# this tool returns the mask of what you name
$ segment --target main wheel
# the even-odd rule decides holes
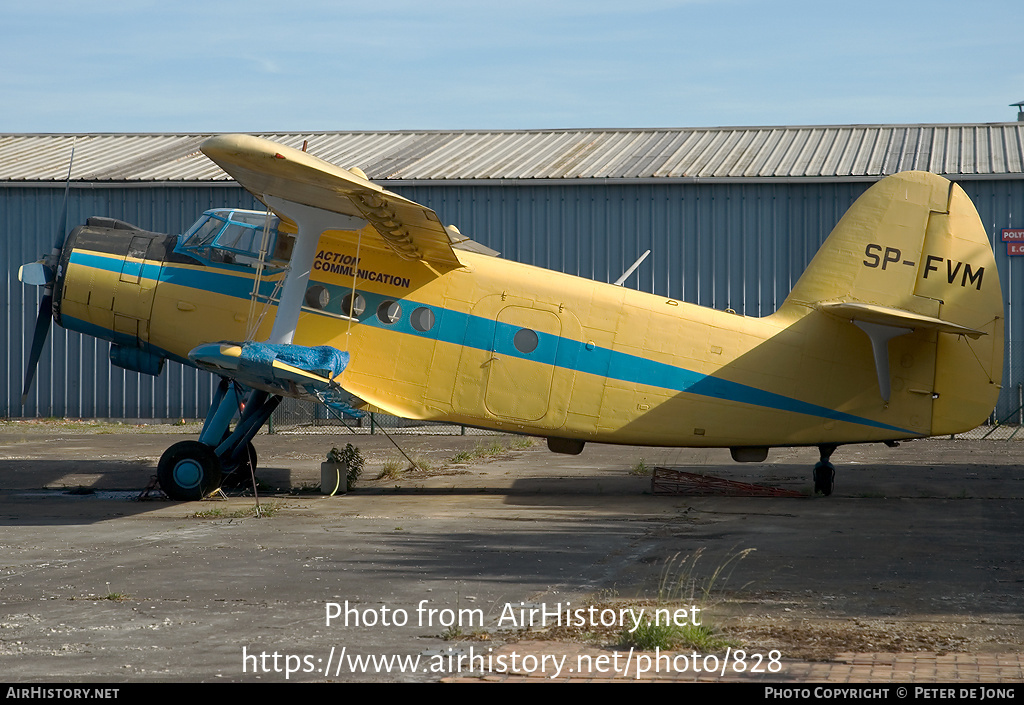
[[[830,462],[818,462],[813,471],[814,489],[816,493],[826,496],[830,496],[834,488],[835,468]]]
[[[183,441],[173,445],[165,451],[159,462],[157,473],[161,488],[172,499],[182,501],[199,500],[220,487],[222,472],[221,466],[213,448],[197,441]]]

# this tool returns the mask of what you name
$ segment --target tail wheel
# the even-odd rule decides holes
[[[199,500],[220,487],[222,472],[221,465],[213,448],[197,441],[183,441],[173,445],[165,451],[159,462],[157,472],[159,483],[164,492],[172,499],[182,501]]]
[[[827,496],[832,494],[834,487],[835,470],[833,465],[829,462],[819,462],[815,467],[813,471],[813,476],[815,493]]]

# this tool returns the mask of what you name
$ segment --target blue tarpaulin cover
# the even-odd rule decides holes
[[[358,398],[344,390],[334,379],[344,371],[350,359],[349,353],[326,345],[311,347],[292,344],[272,344],[253,342],[223,342],[196,346],[188,356],[198,366],[218,374],[226,374],[244,385],[287,396],[318,400],[337,412],[359,417],[365,414],[352,405],[361,403]],[[298,372],[274,367],[276,361],[302,371]],[[236,355],[229,352],[231,348],[240,349]]]
[[[275,360],[332,380],[345,369],[349,361],[349,353],[329,346],[320,346],[310,347],[291,344],[274,344],[247,342],[242,345],[241,360],[266,366],[270,370]],[[308,384],[304,386],[307,392],[316,396],[322,403],[338,412],[358,417],[364,414],[350,405],[354,398],[336,386],[325,388],[316,385]]]
[[[244,360],[271,365],[275,359],[282,362],[319,375],[333,379],[345,369],[349,360],[349,353],[338,350],[330,346],[322,346],[310,347],[291,344],[274,344],[247,342],[242,347],[240,358]]]

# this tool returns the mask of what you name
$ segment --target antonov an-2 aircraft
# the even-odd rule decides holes
[[[729,447],[736,461],[763,461],[773,446],[817,446],[821,457],[813,472],[816,491],[830,495],[835,482],[830,456],[840,444],[894,441],[969,430],[986,419],[1000,391],[1003,350],[1003,299],[992,250],[973,204],[960,187],[930,172],[905,172],[882,179],[855,202],[830,235],[778,311],[766,317],[747,317],[504,260],[440,222],[435,212],[371,183],[360,170],[339,168],[307,153],[252,136],[226,135],[207,139],[201,150],[269,208],[268,213],[211,209],[183,236],[160,235],[110,218],[91,218],[64,238],[64,225],[51,255],[21,269],[21,281],[46,286],[25,382],[27,392],[52,315],[58,325],[111,341],[111,362],[142,373],[159,374],[166,358],[208,370],[222,378],[199,439],[176,443],[163,454],[157,470],[163,490],[174,499],[199,499],[220,486],[224,474],[250,465],[253,438],[283,396],[318,400],[339,411],[377,410],[407,418],[450,422],[545,437],[552,452],[579,454],[586,442],[681,447]]]

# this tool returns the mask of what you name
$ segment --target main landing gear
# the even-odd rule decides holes
[[[815,466],[813,472],[814,489],[815,493],[827,496],[832,494],[834,487],[835,469],[829,460],[832,454],[838,446],[834,444],[818,446],[820,455],[820,460]]]
[[[198,441],[181,441],[166,450],[159,461],[157,473],[161,488],[172,499],[184,501],[201,499],[220,487],[223,481],[239,483],[244,482],[245,476],[256,470],[257,457],[251,441],[283,398],[260,390],[249,390],[243,399],[243,387],[222,377]],[[236,412],[241,415],[233,431],[228,427]]]

